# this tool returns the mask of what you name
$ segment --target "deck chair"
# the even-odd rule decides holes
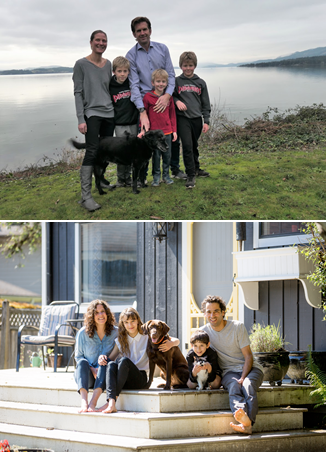
[[[44,346],[55,348],[54,349],[54,372],[58,371],[57,370],[58,347],[74,347],[77,328],[72,325],[73,322],[68,323],[68,320],[76,319],[79,315],[79,305],[74,301],[55,301],[42,308],[40,328],[32,327],[38,330],[38,335],[22,335],[25,325],[21,325],[18,330],[17,345],[17,349],[16,372],[18,372],[20,360],[21,346],[23,344],[33,345],[41,347],[43,359],[43,365],[45,371]]]

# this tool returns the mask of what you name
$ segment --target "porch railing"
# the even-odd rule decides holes
[[[25,324],[24,334],[37,334],[37,331],[33,327],[39,328],[41,317],[41,309],[18,309],[10,306],[8,301],[4,301],[0,310],[0,328],[1,332],[0,337],[0,369],[4,369],[15,368],[16,363],[17,341],[17,333],[20,325]],[[29,357],[27,353],[28,346],[26,346],[25,353],[21,354],[24,356],[22,365],[26,367],[30,365]],[[35,351],[35,347],[29,349]]]

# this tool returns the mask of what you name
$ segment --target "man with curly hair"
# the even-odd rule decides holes
[[[219,364],[222,370],[222,379],[221,384],[229,393],[230,408],[238,424],[230,423],[231,427],[238,432],[248,434],[252,434],[252,427],[255,421],[258,410],[257,390],[263,381],[263,370],[261,365],[254,359],[251,351],[249,337],[246,329],[242,322],[236,321],[225,320],[226,306],[225,302],[219,297],[209,295],[202,302],[202,310],[208,322],[209,323],[200,328],[209,334],[211,347],[217,352],[218,356]]]
[[[115,318],[108,305],[105,301],[96,299],[91,302],[86,311],[84,321],[84,325],[79,331],[76,338],[75,357],[77,364],[75,374],[75,380],[77,384],[77,389],[81,396],[81,408],[78,412],[91,412],[95,411],[96,404],[98,399],[105,388],[106,376],[106,366],[99,366],[98,361],[99,355],[109,355],[113,350],[118,333],[118,329],[115,325]],[[93,394],[90,402],[88,405],[88,390],[93,387]]]

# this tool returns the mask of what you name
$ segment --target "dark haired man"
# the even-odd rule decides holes
[[[228,390],[229,394],[230,407],[235,419],[239,424],[230,423],[231,427],[236,431],[242,433],[251,434],[258,410],[257,390],[263,381],[263,375],[262,366],[254,360],[251,350],[249,338],[246,328],[241,322],[225,320],[226,306],[224,301],[219,296],[207,296],[202,303],[202,310],[208,322],[209,323],[200,328],[208,333],[210,340],[211,347],[218,353],[219,360],[219,364],[222,370],[222,379],[221,383],[224,388]]]
[[[140,16],[135,18],[131,22],[131,30],[137,42],[137,44],[129,50],[126,56],[130,63],[130,73],[129,77],[131,90],[131,99],[136,106],[140,114],[141,129],[149,130],[150,126],[149,120],[143,104],[143,98],[146,93],[152,91],[151,74],[156,69],[165,69],[168,74],[168,83],[165,94],[159,97],[154,108],[155,112],[163,112],[169,104],[175,85],[175,73],[169,51],[168,47],[164,44],[152,41],[150,39],[152,31],[150,19]],[[185,179],[186,175],[179,169],[179,141],[177,141],[172,148],[171,165],[173,176]]]

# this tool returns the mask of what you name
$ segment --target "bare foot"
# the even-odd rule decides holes
[[[103,410],[103,413],[113,413],[117,412],[116,405],[116,403],[114,399],[109,399],[109,401],[107,405],[108,405],[106,409]]]
[[[88,411],[87,409],[88,412],[93,412],[97,411],[96,408],[92,402],[91,401],[88,407]]]
[[[235,424],[232,422],[231,421],[230,425],[233,429],[234,430],[237,432],[245,434],[252,434],[252,427],[250,426],[245,426],[242,424]]]
[[[87,401],[83,400],[81,402],[81,408],[77,411],[80,413],[87,412],[88,410],[88,406]]]
[[[108,406],[108,403],[107,403],[102,406],[98,408],[97,407],[97,411],[101,412],[105,410]]]
[[[252,423],[251,422],[250,418],[248,416],[242,408],[239,408],[234,414],[234,416],[235,420],[241,424],[246,427],[250,427]]]

